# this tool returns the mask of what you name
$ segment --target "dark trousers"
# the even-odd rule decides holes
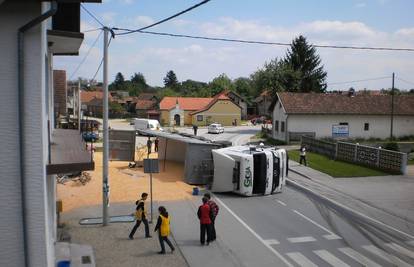
[[[207,243],[208,243],[212,240],[211,237],[211,224],[200,224],[200,240],[201,244],[204,244],[205,242],[205,237],[207,233]]]
[[[212,219],[211,230],[211,241],[214,241],[216,238],[215,221],[215,218]]]
[[[307,166],[306,157],[307,156],[302,156],[301,154],[300,159],[300,163],[301,165],[303,161],[304,163],[304,165]]]
[[[164,241],[167,243],[171,250],[172,251],[174,251],[174,247],[168,237],[169,236],[165,236],[163,237],[159,232],[158,238],[159,236],[159,242],[161,247],[161,251],[164,252],[165,252],[165,248]]]
[[[158,144],[156,144],[155,147],[155,152],[158,152]]]
[[[141,220],[136,220],[136,223],[133,228],[130,234],[129,233],[129,237],[133,238],[134,235],[136,231],[140,225],[141,224]],[[145,230],[145,236],[147,237],[151,236],[149,234],[149,228],[148,221],[145,217],[144,219],[142,219],[143,224],[144,222]]]

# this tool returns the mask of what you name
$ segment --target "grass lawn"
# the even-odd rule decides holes
[[[333,177],[358,177],[375,176],[379,176],[390,175],[390,174],[374,169],[341,161],[337,161],[331,160],[326,156],[310,152],[307,152],[307,160],[308,166],[314,169],[327,174]],[[289,158],[295,161],[299,162],[299,151],[293,150],[288,151]]]
[[[414,165],[414,158],[413,158],[409,160],[408,161],[408,165]]]

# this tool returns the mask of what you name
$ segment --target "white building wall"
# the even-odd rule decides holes
[[[24,127],[26,134],[24,140],[25,154],[22,160],[19,156],[19,131],[17,115],[18,110],[17,33],[19,28],[48,9],[50,3],[5,1],[0,7],[0,25],[8,25],[0,28],[1,37],[0,42],[0,79],[2,96],[0,100],[0,124],[4,126],[0,128],[1,151],[0,156],[0,211],[6,216],[1,216],[0,223],[0,266],[24,266],[23,214],[20,187],[20,162],[24,162],[25,166],[26,184],[25,191],[27,208],[26,215],[27,250],[29,266],[54,266],[54,244],[52,218],[54,212],[50,211],[54,195],[50,190],[54,185],[54,181],[47,177],[45,167],[48,158],[47,127],[47,121],[46,106],[48,102],[46,95],[46,74],[47,66],[46,57],[47,53],[46,30],[47,23],[34,27],[25,33],[24,82],[26,89],[23,102],[26,109]]]
[[[332,137],[332,125],[338,125],[345,122],[349,124],[349,138],[388,138],[390,135],[390,116],[366,115],[295,115],[289,114],[288,131],[293,132],[316,132],[316,138],[327,137]],[[394,136],[397,137],[405,135],[414,135],[414,116],[394,116]],[[365,132],[364,127],[364,123],[369,123],[369,130]]]
[[[277,102],[274,108],[272,118],[273,119],[272,124],[272,135],[274,139],[282,140],[283,141],[287,141],[287,124],[288,116],[287,116],[283,107],[280,103],[281,102]],[[285,125],[285,128],[283,132],[281,130],[281,125],[283,121]],[[278,129],[276,129],[276,121],[278,121]]]
[[[175,125],[175,121],[174,119],[175,115],[179,115],[180,117],[180,126],[184,126],[185,115],[184,110],[180,109],[180,108],[177,104],[176,107],[169,112],[170,116],[170,126],[174,126]]]

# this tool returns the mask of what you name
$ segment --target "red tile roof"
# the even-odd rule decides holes
[[[183,97],[164,97],[160,103],[160,110],[169,110],[174,108],[175,107],[177,100],[180,107],[180,109],[193,111],[201,109],[208,105],[213,99],[214,98],[205,98]]]
[[[136,103],[136,109],[143,110],[153,109],[156,103],[155,101],[149,100],[142,100],[138,99]]]
[[[101,91],[81,91],[81,102],[83,103],[87,103],[95,99],[102,100],[103,98],[103,92]],[[108,95],[109,95],[108,99],[111,101],[112,101],[112,97],[109,93]]]
[[[221,92],[214,96],[208,105],[205,106],[205,107],[190,113],[190,115],[191,115],[205,111],[211,108],[214,104],[220,100],[230,100],[230,99],[227,95],[229,91],[227,90],[225,90]]]
[[[306,93],[295,93],[281,92],[277,94],[287,114],[352,114],[357,115],[361,114],[368,115],[389,115],[391,112],[391,95],[356,95],[351,97],[346,94],[328,94]],[[394,97],[394,115],[414,115],[414,95],[400,95]]]

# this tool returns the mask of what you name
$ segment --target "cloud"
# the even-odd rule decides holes
[[[366,3],[360,2],[362,3],[359,3],[355,4],[355,7],[358,8],[362,8],[366,7]]]
[[[205,81],[209,81],[221,73],[225,73],[232,78],[243,76],[248,76],[263,65],[265,61],[284,56],[288,48],[284,46],[255,45],[209,41],[201,41],[185,39],[175,39],[163,37],[153,37],[139,34],[116,38],[111,45],[110,70],[110,77],[114,76],[116,72],[120,71],[127,77],[138,71],[143,73],[150,85],[162,85],[162,79],[168,70],[173,69],[176,73],[180,81],[190,79]],[[303,34],[311,43],[326,45],[342,45],[386,47],[414,47],[414,28],[402,28],[392,32],[384,32],[371,26],[358,21],[320,20],[305,22],[285,27],[271,25],[259,20],[239,20],[229,17],[200,24],[190,21],[184,21],[197,35],[290,43],[298,34]],[[414,62],[414,53],[403,52],[368,51],[318,48],[317,51],[328,74],[328,82],[338,82],[376,77],[402,73],[407,77],[413,76]],[[376,89],[390,86],[389,81],[383,80],[363,83],[332,86],[328,89],[346,89],[352,86],[358,89],[366,87]],[[78,71],[83,76],[93,75],[100,60],[99,49],[90,54],[94,57],[87,60],[89,66]],[[86,45],[82,49],[80,58],[64,59],[65,63],[59,58],[56,63],[73,70],[76,66],[73,61],[79,62],[87,49]],[[137,27],[153,23],[152,17],[138,16],[134,18]],[[83,23],[82,28],[94,27],[86,23]],[[397,87],[405,88],[408,86],[400,83]],[[91,38],[84,43],[91,44]],[[179,27],[180,21],[178,25],[171,23],[175,27]]]
[[[117,14],[118,13],[112,12],[104,12],[100,14],[100,18],[102,18],[102,19],[104,23],[104,24],[109,25],[114,25],[116,23],[115,21]]]

